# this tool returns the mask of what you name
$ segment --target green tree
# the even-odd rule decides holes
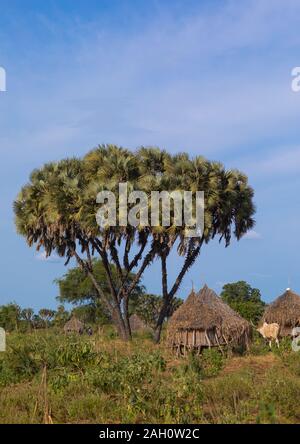
[[[153,328],[155,328],[164,302],[162,297],[157,295],[144,293],[140,295],[136,300],[135,304],[132,308],[132,312],[138,314],[144,321],[148,325]],[[171,317],[174,312],[183,302],[181,298],[174,297],[171,304],[169,306],[169,310],[166,315],[166,319],[167,318]]]
[[[247,176],[236,170],[227,170],[219,163],[209,161],[199,156],[192,159],[186,154],[171,155],[157,148],[141,148],[135,152],[112,145],[102,145],[90,152],[82,159],[68,159],[48,164],[32,172],[29,183],[23,187],[14,204],[17,231],[26,238],[29,246],[36,245],[37,249],[43,248],[48,256],[54,251],[68,262],[73,257],[91,280],[99,298],[108,311],[122,338],[130,340],[129,309],[131,295],[146,269],[156,259],[160,260],[163,302],[156,326],[156,339],[159,340],[162,326],[171,304],[184,277],[199,256],[202,246],[217,236],[228,246],[233,235],[239,240],[254,224],[253,189],[247,184]],[[185,224],[176,224],[175,209],[171,208],[170,223],[165,226],[160,221],[157,226],[131,225],[121,223],[119,215],[124,216],[123,203],[116,199],[118,220],[116,226],[99,227],[95,217],[99,207],[95,198],[100,191],[111,191],[118,197],[119,183],[127,183],[128,191],[141,190],[150,196],[152,191],[204,191],[205,199],[204,230],[197,237],[187,238]],[[105,270],[105,278],[110,289],[110,295],[105,294],[95,277],[92,257],[101,257]],[[172,251],[183,257],[183,264],[177,276],[170,282],[168,274],[168,259]],[[116,268],[118,276],[117,281],[113,280],[112,263]],[[135,279],[129,284],[127,276],[135,270]],[[127,204],[127,212],[135,206],[135,202]]]
[[[43,309],[40,309],[38,314],[43,321],[46,327],[47,329],[49,325],[51,320],[52,320],[55,315],[55,311],[50,309],[45,308],[41,308]]]
[[[236,311],[243,317],[248,320],[256,324],[261,317],[264,311],[266,305],[261,299],[261,294],[259,289],[253,288],[245,281],[239,281],[234,283],[229,283],[223,286],[223,289],[221,293],[221,298],[232,308]]]
[[[10,304],[0,306],[0,326],[4,328],[7,332],[8,331],[18,330],[21,314],[21,308],[15,303],[8,303]]]
[[[55,280],[59,288],[59,296],[56,298],[62,303],[70,303],[75,306],[74,313],[83,320],[87,322],[96,322],[100,324],[111,322],[111,314],[100,298],[91,278],[81,267],[75,267],[69,269],[63,277]],[[101,290],[105,295],[108,300],[111,300],[110,286],[106,278],[106,273],[102,260],[96,259],[92,260],[93,268],[93,274],[96,281]],[[129,306],[129,312],[133,311],[131,307],[135,305],[137,300],[146,290],[139,282],[132,291]],[[118,276],[115,264],[110,264],[113,282],[117,285],[118,281]],[[127,278],[129,286],[135,279],[135,273],[130,273]]]
[[[34,314],[32,320],[32,324],[34,329],[37,329],[44,328],[45,325],[43,320],[38,314]]]
[[[27,324],[30,330],[32,327],[32,323],[34,312],[35,311],[31,308],[24,308],[23,310],[22,308],[20,315],[21,319],[23,319]]]
[[[68,320],[70,316],[70,314],[65,308],[63,305],[59,305],[56,310],[55,313],[53,320],[53,324],[58,327],[63,327],[64,325]]]

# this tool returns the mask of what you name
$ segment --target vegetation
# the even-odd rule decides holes
[[[0,308],[0,324],[2,328],[9,332],[9,331],[18,330],[21,316],[21,309],[18,305],[14,303],[9,303],[11,304],[3,305]]]
[[[217,236],[228,246],[233,236],[239,239],[254,225],[253,190],[249,186],[245,175],[235,170],[226,171],[220,163],[210,161],[198,156],[191,160],[187,153],[172,155],[157,148],[142,148],[135,152],[115,146],[100,146],[81,159],[68,159],[48,164],[32,172],[29,183],[23,187],[14,204],[18,232],[25,237],[29,246],[36,245],[37,249],[43,248],[48,257],[54,251],[68,262],[73,258],[91,280],[98,298],[105,307],[123,339],[130,339],[129,304],[132,294],[147,267],[157,258],[161,263],[161,275],[163,303],[156,323],[156,339],[159,340],[163,323],[184,277],[199,256],[202,246]],[[162,226],[161,216],[155,226],[143,226],[138,219],[135,227],[124,224],[119,217],[117,226],[98,227],[95,216],[99,207],[95,199],[99,191],[112,191],[118,197],[119,183],[126,183],[129,191],[140,190],[150,195],[152,191],[204,191],[206,196],[203,233],[197,237],[186,238],[186,226],[178,223],[173,209],[167,226]],[[173,283],[168,281],[168,257],[174,249],[184,258],[182,267]],[[101,258],[110,294],[105,293],[96,278],[94,257]],[[139,204],[128,203],[126,210],[133,210],[137,216],[140,210]],[[124,212],[121,202],[117,199],[117,214],[122,216]],[[112,263],[117,270],[117,282],[113,277]],[[127,279],[134,270],[137,276],[131,282]]]
[[[176,359],[164,345],[156,345],[142,336],[135,336],[131,344],[127,344],[110,336],[110,326],[104,328],[101,335],[64,336],[57,329],[51,328],[21,334],[17,332],[8,335],[8,351],[0,354],[0,423],[96,423],[292,423],[299,423],[300,417],[299,397],[300,393],[300,354],[291,351],[291,346],[284,347],[279,353],[268,352],[256,355],[254,349],[249,355],[229,357],[224,356],[216,349],[207,350],[200,356],[191,355],[186,359]]]
[[[145,293],[139,296],[136,301],[133,310],[146,324],[154,329],[157,324],[160,313],[164,302],[162,297],[157,295]],[[170,318],[174,312],[184,301],[180,298],[174,297],[168,308],[166,312],[166,318]]]
[[[99,297],[92,280],[79,266],[69,269],[65,275],[55,281],[59,288],[59,292],[58,301],[62,303],[70,303],[76,307],[74,313],[81,319],[88,322],[104,324],[112,321],[110,313]],[[105,268],[101,260],[94,259],[92,262],[94,276],[99,286],[107,299],[111,301],[110,287],[106,279]],[[136,284],[134,289],[131,294],[128,308],[129,314],[132,314],[138,304],[139,299],[145,295],[145,288],[140,284]],[[115,264],[110,264],[112,274],[114,282],[118,282],[117,275],[117,270]],[[130,273],[127,278],[129,285],[136,279],[135,273]]]
[[[9,303],[9,304],[0,306],[0,326],[4,328],[8,332],[22,332],[30,331],[33,329],[42,329],[54,325],[60,326],[64,325],[60,322],[59,323],[60,317],[64,312],[64,319],[68,319],[71,314],[65,310],[63,306],[59,306],[57,311],[44,308],[40,310],[37,315],[32,308],[22,308],[15,303]]]
[[[113,322],[106,308],[99,299],[95,290],[91,279],[80,267],[69,268],[67,273],[62,277],[55,280],[59,288],[59,292],[58,301],[62,303],[71,303],[75,307],[72,311],[79,319],[85,322],[101,325]],[[136,313],[144,321],[146,325],[154,329],[157,323],[160,311],[163,304],[163,300],[161,296],[147,293],[143,285],[137,284],[131,295],[128,308],[129,315]],[[95,278],[101,287],[103,292],[110,298],[110,291],[105,278],[105,272],[102,260],[93,260]],[[165,317],[170,317],[173,313],[182,303],[182,299],[174,297],[167,313]],[[112,264],[111,266],[113,275],[117,282],[117,275],[116,267]],[[130,284],[136,277],[135,273],[130,273],[128,280]]]
[[[233,309],[241,315],[242,317],[255,324],[260,320],[262,316],[265,309],[266,305],[261,299],[260,289],[252,288],[246,281],[239,281],[234,283],[229,283],[223,286],[223,289],[220,295],[223,300]]]

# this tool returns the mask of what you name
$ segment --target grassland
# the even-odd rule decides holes
[[[12,333],[7,337],[8,351],[0,354],[0,423],[193,423],[300,423],[300,353],[292,352],[288,343],[281,345],[280,351],[270,352],[258,338],[248,354],[227,357],[214,350],[205,352],[201,358],[191,356],[187,359],[177,359],[162,345],[157,346],[146,336],[135,337],[132,343],[124,343],[117,339],[112,331],[108,329],[91,337],[65,336],[57,331],[51,329],[25,334]]]

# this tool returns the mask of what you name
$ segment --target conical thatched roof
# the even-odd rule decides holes
[[[75,332],[79,333],[83,331],[84,328],[84,324],[78,319],[74,316],[65,324],[64,329],[65,332]]]
[[[251,335],[251,328],[250,324],[218,297],[214,291],[210,289],[205,285],[197,295],[193,290],[186,301],[176,311],[169,321],[168,330],[168,342],[174,345],[183,340],[187,342],[189,346],[197,347],[206,346],[214,346],[228,344],[243,344],[247,346]],[[189,338],[191,332],[193,337]]]
[[[130,316],[129,321],[132,333],[133,332],[135,332],[148,330],[148,326],[146,324],[137,314],[134,314]]]
[[[206,330],[212,327],[215,327],[221,323],[221,318],[218,312],[210,306],[210,302],[204,305],[201,296],[201,292],[197,294],[192,289],[192,291],[186,300],[175,312],[171,318],[169,322],[169,327],[173,326],[177,329],[184,329],[192,330],[197,329]],[[202,291],[211,291],[206,286]]]
[[[283,336],[290,335],[292,328],[299,324],[300,318],[300,296],[295,293],[292,290],[288,289],[272,303],[267,307],[263,316],[263,321],[270,323],[278,323],[280,326],[280,335]]]

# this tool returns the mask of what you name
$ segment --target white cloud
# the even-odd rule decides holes
[[[251,230],[247,232],[243,237],[244,239],[251,240],[255,240],[260,239],[262,238],[261,234],[255,231],[255,230]]]
[[[282,175],[290,175],[295,174],[299,175],[300,169],[300,147],[296,146],[283,146],[274,148],[272,151],[258,152],[252,154],[251,157],[247,156],[247,158],[243,157],[237,158],[234,161],[234,165],[246,171],[250,176],[257,177],[263,177],[268,176],[268,178],[281,176]]]
[[[8,132],[3,134],[1,143],[7,147],[8,156],[20,149],[26,139],[26,158],[33,158],[39,165],[40,159],[62,156],[61,153],[83,152],[98,143],[111,142],[134,147],[141,144],[153,144],[176,150],[189,148],[193,152],[200,152],[209,156],[228,150],[237,151],[247,150],[267,134],[282,136],[291,125],[298,125],[297,116],[300,111],[300,97],[290,91],[290,72],[292,67],[288,55],[300,41],[296,26],[300,11],[300,2],[290,0],[284,3],[275,0],[271,2],[253,1],[238,3],[234,1],[225,2],[213,11],[195,10],[193,14],[175,18],[165,14],[126,35],[98,25],[97,18],[90,25],[91,32],[78,33],[79,22],[66,25],[67,43],[53,48],[50,55],[45,50],[45,55],[38,54],[39,63],[34,63],[34,53],[30,59],[36,69],[25,76],[21,74],[14,84],[17,93],[10,92],[24,127],[14,131],[14,137]],[[45,84],[45,69],[52,73]],[[55,25],[47,19],[49,28],[55,32]]]
[[[61,261],[61,259],[56,253],[52,253],[51,256],[47,257],[45,252],[44,251],[42,252],[38,252],[35,256],[36,259],[40,261],[46,261],[52,263],[57,263]]]
[[[226,283],[226,282],[221,281],[217,281],[216,283],[215,281],[215,286],[222,289]]]
[[[283,174],[288,173],[300,173],[300,148],[289,148],[283,147],[279,150],[276,150],[273,154],[263,159],[257,164],[256,169],[257,173],[268,173],[272,174],[279,173]]]

